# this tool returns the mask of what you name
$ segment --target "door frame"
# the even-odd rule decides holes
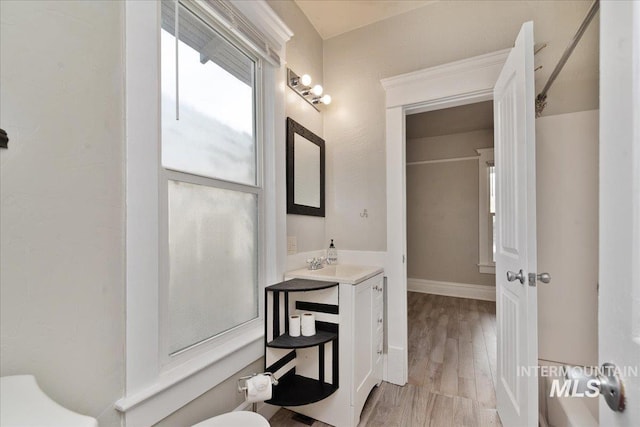
[[[388,279],[387,295],[388,331],[387,359],[385,380],[398,385],[406,385],[408,378],[407,274],[406,263],[407,231],[406,226],[406,115],[492,100],[494,86],[511,49],[502,50],[409,73],[382,79],[381,83],[386,93],[386,184],[387,206],[387,246],[385,272]]]

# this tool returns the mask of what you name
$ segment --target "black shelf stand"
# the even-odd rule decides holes
[[[295,366],[278,378],[279,384],[273,388],[273,396],[266,403],[281,406],[298,406],[317,402],[326,398],[335,392],[339,386],[338,345],[339,327],[337,323],[316,321],[316,334],[312,336],[305,336],[293,337],[289,335],[288,325],[289,309],[289,292],[311,292],[339,286],[337,282],[318,281],[302,279],[294,279],[270,286],[265,289],[265,348],[288,349],[292,350],[265,368],[266,371],[275,373],[297,357],[296,349],[318,347],[318,379],[310,378],[297,374]],[[336,305],[311,303],[302,301],[296,301],[296,308],[301,309],[332,314],[338,314],[340,308]],[[325,382],[325,344],[332,342],[332,383]],[[267,324],[269,311],[272,311],[272,339],[269,340]],[[284,303],[281,311],[280,296],[282,292]],[[271,308],[269,302],[268,293],[272,293]],[[284,322],[284,331],[279,325]]]

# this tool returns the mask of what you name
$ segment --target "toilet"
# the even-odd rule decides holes
[[[44,393],[39,386],[34,376],[30,375],[1,376],[0,381],[0,426],[5,427],[58,427],[62,426],[69,427],[98,427],[98,421],[94,418],[76,413],[60,405]],[[259,414],[247,411],[235,411],[210,418],[195,425],[192,427],[270,427],[269,422]]]
[[[0,406],[2,410],[0,414],[0,427],[24,427],[28,426],[49,427],[98,427],[97,419],[76,413],[60,405],[45,394],[40,388],[34,376],[30,375],[17,375],[0,377]]]
[[[257,413],[246,411],[235,411],[210,418],[192,426],[193,427],[269,427],[270,425],[266,419]]]

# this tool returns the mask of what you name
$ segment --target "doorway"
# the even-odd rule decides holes
[[[490,418],[497,420],[495,391],[496,371],[496,330],[494,232],[495,216],[493,146],[493,102],[487,101],[406,116],[406,181],[407,225],[408,383],[426,392],[439,395],[444,404],[451,404],[455,408],[469,408],[466,415],[471,421]]]
[[[387,92],[387,220],[388,276],[394,288],[388,292],[389,312],[397,303],[400,310],[394,318],[389,317],[389,337],[395,325],[401,341],[407,330],[406,319],[398,319],[398,315],[406,312],[406,266],[406,200],[405,161],[406,157],[404,117],[418,109],[429,111],[494,99],[496,131],[498,212],[498,250],[496,254],[497,329],[498,361],[496,388],[496,399],[501,418],[511,424],[534,425],[537,421],[537,383],[534,377],[519,377],[516,371],[517,366],[535,366],[537,362],[536,286],[524,286],[527,274],[532,278],[536,269],[535,222],[535,151],[533,52],[533,22],[526,22],[522,26],[512,50],[489,54],[381,81]],[[393,363],[400,368],[408,368],[408,350],[406,346],[396,350],[389,339],[388,348],[389,373]],[[402,264],[395,260],[396,250],[402,254]],[[399,197],[388,197],[395,191],[400,191]],[[405,380],[407,372],[392,372],[401,375]],[[398,355],[404,359],[394,360]]]
[[[495,301],[495,247],[494,242],[495,216],[493,134],[493,101],[487,101],[406,116],[407,279],[409,290],[458,297]]]
[[[407,270],[406,257],[407,252],[406,235],[406,193],[404,189],[406,185],[406,116],[436,110],[492,100],[494,84],[511,49],[496,52],[421,71],[381,80],[386,92],[386,143],[387,216],[387,260],[385,271],[389,282],[394,287],[388,291],[388,333],[386,381],[400,385],[407,384],[408,378]]]

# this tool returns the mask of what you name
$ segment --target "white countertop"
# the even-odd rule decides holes
[[[349,284],[357,284],[378,274],[383,272],[383,268],[379,267],[341,264],[335,265],[327,265],[318,270],[310,270],[306,268],[290,271],[284,274],[286,278],[298,278],[318,280],[328,281],[332,281]]]

